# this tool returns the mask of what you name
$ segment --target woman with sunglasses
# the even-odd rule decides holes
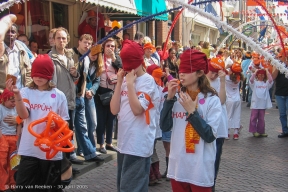
[[[115,115],[112,114],[110,110],[110,104],[104,106],[99,96],[112,91],[116,88],[115,87],[117,80],[117,72],[119,68],[122,68],[122,62],[118,54],[115,53],[115,49],[116,43],[113,38],[108,38],[102,45],[103,52],[103,56],[102,56],[104,64],[102,68],[102,72],[100,76],[100,84],[98,89],[94,98],[95,99],[97,116],[97,126],[96,130],[97,136],[97,142],[100,146],[99,152],[105,154],[107,153],[106,149],[108,150],[117,151],[112,144],[113,124],[114,118],[115,120]],[[104,145],[104,135],[106,135],[106,147]],[[111,79],[115,80],[111,82]],[[116,81],[115,79],[116,76]],[[106,130],[106,134],[105,133]]]

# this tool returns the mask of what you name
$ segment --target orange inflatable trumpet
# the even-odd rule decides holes
[[[64,120],[57,114],[52,111],[50,111],[47,116],[41,119],[31,122],[29,126],[28,127],[29,132],[34,136],[36,137],[36,139],[34,143],[34,146],[38,146],[43,152],[46,152],[46,158],[49,159],[53,158],[59,151],[66,152],[72,152],[75,148],[73,144],[71,143],[70,139],[73,135],[73,131],[69,130],[68,123]],[[43,122],[47,122],[46,129],[40,134],[34,132],[33,127],[34,126]],[[69,148],[65,148],[63,147],[69,146]]]

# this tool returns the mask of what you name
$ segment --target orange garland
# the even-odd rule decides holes
[[[186,153],[195,153],[195,144],[199,144],[200,138],[199,134],[198,134],[194,128],[190,123],[191,122],[187,122],[186,128],[185,131],[185,139]],[[187,90],[188,95],[190,96],[193,101],[195,100],[197,96],[200,91],[199,89],[196,91],[189,91]],[[197,109],[197,106],[196,107]]]

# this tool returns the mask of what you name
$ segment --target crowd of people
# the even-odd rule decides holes
[[[272,95],[274,86],[282,128],[279,138],[288,137],[287,119],[288,79],[258,53],[237,49],[221,48],[216,54],[217,46],[201,41],[198,45],[184,48],[177,42],[169,41],[167,46],[154,46],[150,38],[138,31],[132,40],[129,35],[123,34],[123,40],[118,37],[109,38],[102,44],[93,46],[94,39],[92,34],[82,34],[79,38],[77,47],[67,48],[70,38],[69,32],[63,27],[52,29],[49,35],[50,50],[44,55],[36,53],[31,42],[31,51],[27,47],[27,43],[24,35],[19,35],[16,24],[11,24],[15,18],[9,15],[1,19],[0,26],[3,30],[0,34],[0,92],[0,191],[14,190],[19,191],[40,191],[39,187],[46,187],[45,191],[60,191],[71,182],[73,172],[79,171],[71,165],[85,163],[76,156],[81,156],[87,161],[101,162],[105,160],[95,151],[106,154],[108,150],[117,152],[117,191],[148,191],[148,187],[156,184],[164,179],[171,182],[172,191],[210,192],[215,190],[215,184],[219,167],[224,141],[232,136],[233,140],[238,140],[241,129],[241,97],[251,109],[249,130],[253,137],[267,137],[265,130],[265,110],[272,107]],[[34,145],[35,139],[28,130],[29,123],[47,116],[50,111],[57,113],[62,119],[68,122],[70,131],[74,131],[77,143],[77,151],[58,153],[49,160],[40,148]],[[159,170],[159,160],[155,146],[158,141],[162,141],[166,154],[166,170],[162,175]],[[9,165],[10,156],[16,149],[21,158],[17,171]],[[287,69],[287,60],[288,48],[274,53]],[[113,128],[115,121],[118,125],[117,147],[112,144]],[[41,134],[46,128],[46,123],[37,125],[36,133]],[[83,57],[87,50],[91,50],[88,56]]]

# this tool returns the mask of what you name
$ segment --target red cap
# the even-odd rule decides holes
[[[7,101],[14,98],[14,93],[8,90],[9,89],[4,89],[3,93],[0,95],[0,102],[3,103],[6,101]]]

